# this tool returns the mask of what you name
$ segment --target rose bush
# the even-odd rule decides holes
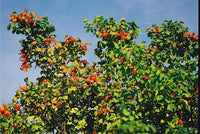
[[[197,37],[194,33],[188,33],[189,28],[183,26],[183,22],[171,21],[166,21],[160,26],[153,24],[151,28],[146,29],[148,37],[152,39],[151,43],[146,47],[144,42],[137,44],[134,40],[142,32],[134,21],[127,22],[123,17],[118,24],[113,18],[106,19],[101,16],[96,16],[93,21],[84,20],[86,32],[91,32],[99,39],[95,53],[99,61],[91,63],[82,57],[87,54],[87,45],[91,45],[91,43],[83,43],[80,38],[76,38],[66,35],[64,41],[56,41],[55,28],[50,24],[47,17],[36,17],[36,13],[25,11],[19,14],[13,12],[10,16],[10,22],[8,26],[8,30],[12,29],[12,33],[25,35],[26,38],[20,41],[22,48],[20,51],[20,58],[22,64],[20,69],[26,72],[33,66],[40,68],[41,75],[34,84],[25,77],[26,85],[18,88],[11,104],[4,105],[0,109],[0,131],[4,133],[46,133],[50,132],[65,133],[97,133],[101,134],[106,133],[197,133],[197,71],[197,50],[198,46]]]

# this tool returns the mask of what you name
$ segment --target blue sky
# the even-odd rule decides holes
[[[20,70],[21,61],[19,61],[19,57],[18,53],[21,48],[18,41],[24,37],[20,35],[13,35],[11,31],[7,31],[7,24],[9,23],[9,19],[8,15],[13,11],[22,12],[26,8],[36,13],[37,16],[48,16],[51,24],[55,26],[56,30],[57,40],[64,40],[64,35],[71,35],[75,37],[75,38],[80,37],[83,42],[90,42],[94,44],[88,47],[89,49],[88,55],[85,58],[89,59],[90,62],[96,60],[93,51],[96,46],[97,39],[93,36],[91,34],[87,34],[83,28],[83,18],[86,18],[91,21],[96,15],[102,15],[106,18],[112,17],[118,21],[121,17],[126,17],[127,21],[131,21],[132,20],[136,21],[139,26],[143,31],[137,40],[138,43],[142,41],[147,41],[146,46],[150,41],[145,32],[145,27],[151,27],[152,24],[161,24],[165,20],[176,20],[185,22],[184,26],[190,27],[190,32],[197,32],[198,26],[198,0],[50,0],[5,0],[1,0],[0,3],[1,6],[0,10],[0,25],[1,29],[0,38],[0,106],[2,102],[10,103],[15,92],[20,86],[24,86],[24,78],[28,76],[30,81],[34,81],[39,75],[39,71],[33,68],[27,73]]]

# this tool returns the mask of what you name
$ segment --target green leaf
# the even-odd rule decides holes
[[[175,105],[173,104],[169,104],[168,103],[167,110],[172,111],[175,109]]]
[[[10,30],[11,26],[11,23],[9,23],[7,27],[7,30]]]
[[[154,98],[158,101],[159,101],[163,99],[165,97],[163,95],[159,95]]]
[[[124,115],[129,116],[130,114],[130,113],[127,109],[123,109],[123,113]]]

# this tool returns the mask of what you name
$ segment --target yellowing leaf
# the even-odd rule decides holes
[[[126,18],[124,17],[119,20],[122,21],[124,20],[125,22]]]
[[[184,99],[179,100],[181,101],[179,102],[184,103],[187,105],[188,105],[188,101]]]
[[[50,101],[54,104],[58,103],[57,102],[57,99],[55,98],[54,98]]]
[[[73,86],[74,87],[68,88],[68,92],[76,91],[77,89],[77,88]]]
[[[68,96],[63,96],[64,101],[65,100],[68,100]]]
[[[185,93],[182,94],[187,98],[190,98],[191,96]]]
[[[37,47],[36,50],[37,51],[41,51],[41,48]]]
[[[32,119],[34,119],[34,116],[29,116],[28,115],[27,120]]]
[[[41,108],[43,111],[45,109],[45,105],[42,105]]]
[[[78,108],[72,108],[71,113],[76,113],[78,110]]]
[[[161,122],[161,124],[165,122],[163,119],[159,122]]]

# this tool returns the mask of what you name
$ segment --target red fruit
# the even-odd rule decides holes
[[[150,79],[146,76],[143,78],[146,80]]]
[[[26,57],[23,61],[25,63],[29,62],[28,61]]]
[[[46,40],[45,44],[46,46],[50,46],[50,42],[47,42]]]
[[[68,40],[66,40],[65,43],[68,44],[71,42]]]
[[[47,37],[46,42],[51,42],[52,40],[52,38],[48,38]]]
[[[132,72],[135,73],[137,71],[134,69],[132,69]]]
[[[26,16],[27,14],[27,10],[23,12],[22,11],[22,16]]]
[[[96,78],[93,74],[90,78],[90,80],[96,81]]]
[[[148,51],[145,51],[145,54],[148,54]]]
[[[127,99],[130,99],[131,97],[131,95],[127,96]]]
[[[61,107],[61,102],[59,100],[56,104],[57,107]]]
[[[198,87],[195,92],[198,96]]]
[[[185,31],[184,34],[187,36],[189,36],[189,33]]]
[[[47,98],[45,98],[45,102],[48,102]]]
[[[98,70],[99,73],[102,73],[102,70]]]
[[[108,81],[112,80],[111,79],[111,77],[108,77]]]
[[[101,112],[102,111],[98,112],[97,116],[102,116],[104,114]]]
[[[44,83],[49,81],[46,79],[43,80]]]
[[[178,122],[178,124],[183,124],[183,123],[182,119],[179,119]]]
[[[159,33],[160,33],[160,28],[157,28],[156,32]]]
[[[106,112],[106,107],[105,109],[104,107],[100,109],[102,113]]]
[[[87,46],[85,45],[84,45],[80,48],[83,50],[87,50]]]
[[[198,35],[193,35],[192,38],[194,40],[196,40],[198,37]]]
[[[16,105],[15,108],[16,111],[20,110],[20,105]]]
[[[83,64],[86,65],[88,63],[87,60],[83,60]]]
[[[23,86],[25,87],[22,87],[22,89],[25,93],[27,90],[27,86]]]
[[[74,37],[70,36],[69,35],[68,40],[72,41],[74,39],[72,38]]]
[[[152,29],[153,33],[156,33],[158,31],[154,29],[153,31]]]
[[[92,134],[97,134],[97,131],[93,131]]]
[[[26,53],[21,51],[21,57],[25,57],[26,55]]]
[[[22,66],[27,69],[28,67],[29,69],[29,65],[25,63],[23,63]]]
[[[101,85],[104,87],[107,85],[104,83]]]
[[[74,66],[74,70],[77,70],[77,68],[78,67]]]
[[[173,91],[171,91],[172,95],[175,96],[175,92]]]
[[[2,113],[6,110],[4,106],[0,107],[0,112]]]
[[[75,76],[75,72],[72,71],[70,74],[71,76]]]
[[[102,37],[107,38],[110,36],[109,34],[104,31],[102,35]]]
[[[4,113],[5,116],[10,116],[10,114],[11,114],[9,110],[5,110]]]
[[[90,84],[91,82],[92,81],[88,78],[84,81],[86,81],[86,83]]]
[[[49,64],[51,67],[53,65],[53,61],[50,61]]]

